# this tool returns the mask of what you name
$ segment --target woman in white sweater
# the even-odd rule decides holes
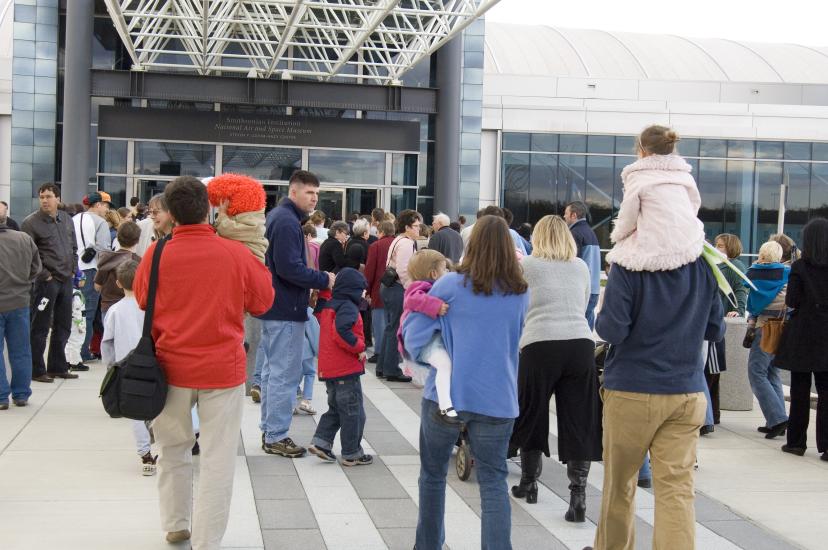
[[[544,216],[536,226],[532,238],[533,253],[522,260],[524,275],[530,288],[530,303],[520,343],[518,384],[520,415],[515,424],[510,444],[511,455],[520,450],[522,473],[520,484],[512,488],[513,495],[530,503],[537,502],[537,480],[541,471],[542,453],[549,457],[549,400],[555,394],[558,423],[558,454],[561,461],[566,462],[571,494],[570,507],[565,516],[566,521],[585,522],[585,488],[591,461],[601,460],[601,419],[597,376],[594,363],[594,340],[584,315],[591,290],[589,269],[576,255],[576,245],[564,220],[558,216]]]

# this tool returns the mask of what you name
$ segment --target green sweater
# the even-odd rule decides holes
[[[732,311],[737,311],[740,316],[744,316],[748,292],[748,288],[745,284],[743,279],[730,268],[725,265],[721,264],[721,271],[732,288],[736,297],[738,308],[734,308],[726,296],[721,293],[721,297],[725,313],[726,314]],[[744,264],[738,258],[729,260],[744,274],[747,270]]]

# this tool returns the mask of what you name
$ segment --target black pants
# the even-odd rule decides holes
[[[366,347],[370,347],[374,345],[373,339],[372,326],[372,312],[370,308],[368,308],[359,312],[363,321],[363,327],[365,342]]]
[[[597,375],[594,362],[594,342],[587,339],[536,342],[528,345],[521,350],[519,362],[518,383],[518,394],[520,414],[515,424],[509,448],[525,451],[541,450],[549,457],[549,404],[551,396],[555,394],[558,425],[558,453],[561,461],[575,460],[598,461],[602,458],[602,438],[601,411]]]
[[[807,448],[807,432],[809,424],[811,379],[813,375],[818,396],[816,420],[816,437],[818,453],[828,452],[828,372],[811,373],[807,372],[791,372],[791,385],[790,392],[791,400],[788,426],[787,431],[787,442],[790,447]]]
[[[376,369],[386,376],[401,376],[402,372],[399,366],[400,356],[398,349],[397,335],[403,310],[404,290],[402,284],[396,283],[390,287],[381,284],[380,290],[386,318],[386,326],[383,339],[383,351]]]
[[[31,314],[31,332],[32,368],[33,378],[47,373],[54,374],[66,373],[69,369],[65,356],[65,347],[71,331],[73,290],[71,278],[65,281],[59,281],[53,278],[49,281],[37,282],[34,287]],[[44,364],[44,354],[46,346],[46,341],[50,327],[52,331],[49,347],[48,364]],[[37,308],[44,298],[49,299],[45,308],[42,312]]]

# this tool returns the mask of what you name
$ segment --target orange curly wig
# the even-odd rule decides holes
[[[234,216],[240,213],[257,211],[265,208],[266,198],[264,188],[258,180],[245,175],[229,173],[225,173],[210,180],[207,187],[209,201],[213,207],[218,207],[222,201],[229,200],[227,215]]]

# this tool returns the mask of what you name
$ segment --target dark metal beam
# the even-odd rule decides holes
[[[432,114],[437,114],[437,90],[432,88],[415,88],[292,80],[275,80],[222,76],[201,76],[197,75],[132,71],[92,70],[92,96],[237,104],[262,105],[382,111],[390,111]]]

